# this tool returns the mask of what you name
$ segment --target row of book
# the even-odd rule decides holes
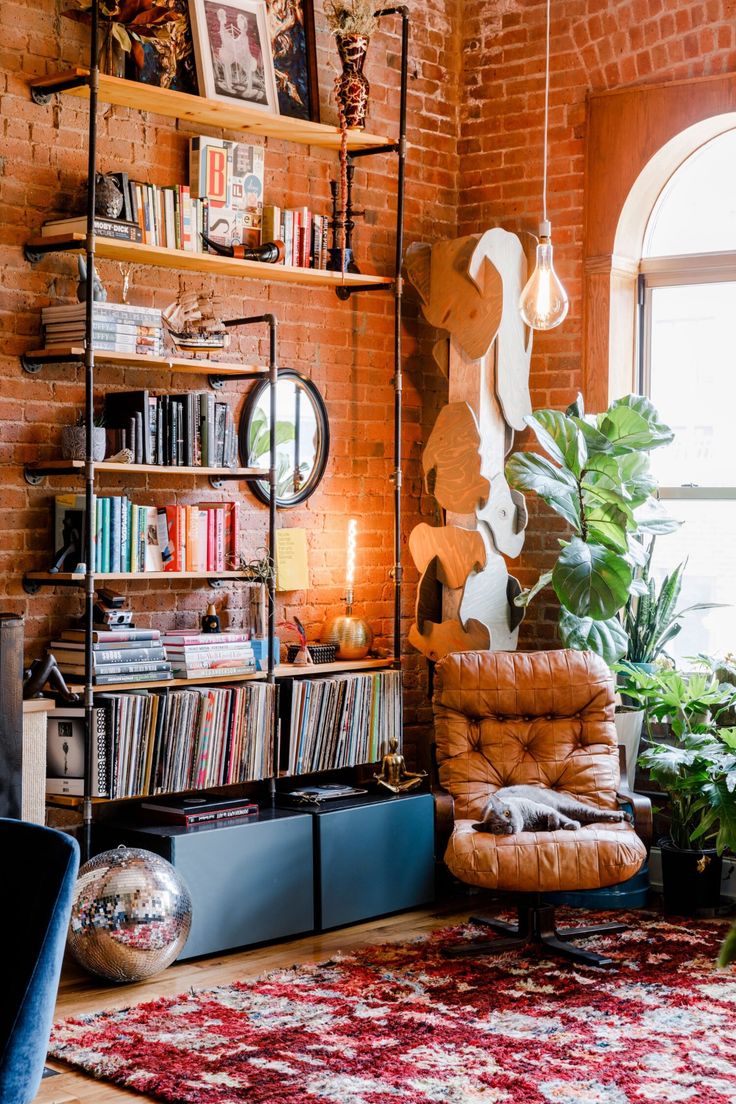
[[[263,147],[206,136],[195,136],[190,140],[189,185],[160,185],[132,180],[125,171],[110,173],[123,197],[121,218],[95,218],[95,231],[100,235],[149,245],[198,253],[208,253],[205,237],[222,246],[244,245],[254,247],[267,242],[282,241],[285,247],[284,265],[317,269],[327,268],[329,218],[304,207],[282,210],[279,206],[263,204],[265,163]],[[74,216],[45,222],[41,236],[86,232],[86,216]]]
[[[92,340],[95,348],[102,350],[161,356],[164,348],[162,313],[159,309],[96,301],[93,305]],[[45,346],[83,344],[86,338],[86,305],[82,303],[42,307],[42,322]]]
[[[230,677],[257,671],[253,646],[247,633],[224,632],[216,633],[173,633],[165,634],[162,641],[166,656],[176,677],[185,678],[204,678],[214,675]]]
[[[142,796],[261,780],[273,775],[273,718],[275,686],[255,682],[241,685],[172,690],[168,692],[144,691],[102,694],[95,698],[93,796],[115,798]],[[49,715],[47,771],[47,793],[83,794],[84,783],[84,710],[59,709]]]
[[[172,678],[172,666],[168,659],[161,640],[160,631],[126,628],[115,631],[99,628],[94,630],[92,645],[92,682],[99,686],[128,682],[167,681]],[[51,650],[63,674],[77,681],[85,676],[85,655],[84,632],[80,630],[66,630],[61,633],[59,640],[52,641]]]
[[[220,572],[237,569],[239,564],[239,525],[240,505],[236,500],[224,503],[208,502],[197,505],[144,506],[134,503],[126,496],[97,496],[95,500],[93,570],[100,573],[182,572]],[[82,542],[77,548],[77,563],[82,557],[86,521],[85,496],[68,494],[55,496],[55,549],[64,549],[70,530],[79,534]],[[64,570],[72,570],[76,564],[67,559]]]
[[[177,395],[154,395],[145,390],[109,393],[105,395],[104,410],[108,454],[113,455],[125,447],[133,453],[134,462],[164,466],[191,466],[233,468],[237,466],[238,443],[232,411],[226,402],[216,401],[212,392],[188,392]]]
[[[363,674],[349,674],[320,679],[293,680],[291,685],[290,728],[288,755],[288,773],[294,775],[375,762],[388,750],[388,741],[393,735],[401,742],[402,723],[401,674],[396,671],[382,671]]]

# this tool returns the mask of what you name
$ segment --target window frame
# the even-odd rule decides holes
[[[694,285],[705,283],[736,282],[736,251],[661,257],[643,257],[640,264],[638,306],[637,389],[641,395],[650,396],[651,384],[652,291],[658,288]],[[736,500],[736,485],[707,485],[683,484],[670,486],[660,485],[658,489],[659,498],[673,500]]]

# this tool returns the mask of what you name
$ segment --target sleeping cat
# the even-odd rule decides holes
[[[482,815],[482,821],[472,824],[476,831],[503,835],[529,831],[551,831],[559,829],[576,830],[583,824],[601,822],[619,822],[632,819],[623,811],[603,809],[586,804],[570,796],[542,786],[521,784],[504,787],[491,794]]]

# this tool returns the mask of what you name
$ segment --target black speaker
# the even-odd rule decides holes
[[[23,712],[22,695],[23,673],[23,620],[20,616],[11,614],[0,614],[0,817],[21,818]]]

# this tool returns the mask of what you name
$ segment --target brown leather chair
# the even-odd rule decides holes
[[[436,754],[439,784],[438,822],[452,820],[444,861],[458,880],[488,889],[518,894],[518,925],[481,920],[507,937],[460,945],[457,953],[496,953],[531,942],[541,943],[563,956],[598,966],[611,965],[611,960],[570,945],[569,940],[603,932],[623,930],[623,924],[605,925],[557,931],[553,906],[544,903],[543,894],[555,891],[592,889],[621,883],[638,872],[646,858],[652,813],[648,801],[622,791],[614,716],[614,684],[608,666],[593,653],[565,650],[543,652],[469,652],[447,655],[435,668],[434,699]],[[587,803],[614,810],[627,802],[634,808],[636,829],[629,823],[593,824],[579,829],[500,835],[476,832],[471,825],[480,818],[490,793],[506,785],[536,784],[571,793]]]

